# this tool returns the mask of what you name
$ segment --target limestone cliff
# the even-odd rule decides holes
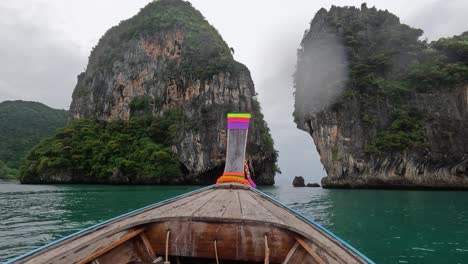
[[[161,0],[150,3],[135,16],[108,30],[91,53],[86,70],[79,75],[70,109],[72,119],[94,119],[105,122],[118,121],[128,121],[135,117],[148,116],[163,116],[165,112],[176,109],[182,111],[182,119],[178,121],[175,142],[171,145],[172,155],[181,163],[183,177],[166,177],[159,179],[147,179],[152,183],[173,183],[212,184],[223,171],[226,147],[226,113],[231,112],[250,112],[253,116],[248,142],[248,158],[251,162],[255,180],[260,184],[273,185],[276,171],[277,154],[273,147],[273,143],[256,98],[255,88],[248,69],[233,59],[231,51],[219,34],[190,3],[178,0]]]
[[[312,20],[310,29],[304,35],[298,55],[297,71],[295,75],[296,99],[294,115],[298,128],[310,132],[328,176],[322,179],[322,185],[326,188],[421,188],[468,189],[468,78],[467,33],[429,43],[418,40],[423,31],[400,23],[398,17],[385,11],[369,8],[363,3],[361,9],[352,7],[333,7],[328,11],[322,8]],[[344,54],[343,58],[337,57],[340,52]]]

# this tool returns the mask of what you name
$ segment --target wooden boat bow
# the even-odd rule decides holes
[[[335,238],[315,224],[307,221],[293,211],[259,191],[245,185],[234,183],[226,183],[208,187],[173,199],[150,206],[85,230],[51,245],[31,255],[17,260],[11,263],[89,263],[97,259],[99,263],[123,263],[153,261],[156,257],[165,255],[167,230],[171,231],[168,255],[188,259],[215,259],[214,243],[216,241],[219,258],[228,261],[242,261],[246,263],[264,263],[265,255],[265,236],[269,245],[269,263],[369,263],[367,259]]]
[[[63,264],[76,263],[80,264],[91,263],[95,264],[162,263],[168,264],[175,260],[178,263],[220,263],[261,263],[372,263],[372,261],[319,225],[254,188],[253,180],[244,174],[245,154],[250,114],[228,114],[228,137],[226,169],[217,184],[134,211],[86,229],[7,262],[35,264],[46,263]]]

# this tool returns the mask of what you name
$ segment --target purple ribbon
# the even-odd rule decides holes
[[[249,123],[239,122],[228,122],[228,129],[248,129],[249,127]]]

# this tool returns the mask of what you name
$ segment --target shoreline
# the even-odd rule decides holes
[[[448,185],[434,186],[426,185],[404,184],[370,184],[372,183],[364,184],[360,184],[344,183],[338,184],[329,183],[325,184],[321,184],[323,189],[347,189],[376,190],[406,190],[429,191],[468,191],[468,186],[458,186]]]
[[[368,190],[391,191],[419,191],[452,192],[468,192],[468,187],[439,186],[428,186],[406,185],[380,185],[362,184],[358,185],[342,184],[335,184],[331,185],[325,185],[320,188],[302,187],[298,187],[290,186],[294,188],[314,189],[341,190]],[[58,185],[56,186],[65,185],[75,185],[118,186],[209,186],[210,184],[182,183],[175,183],[153,184],[128,184],[106,183],[79,183],[75,182],[65,183],[22,183],[18,180],[10,180],[0,179],[0,183],[15,183],[23,185]],[[282,185],[259,185],[259,187],[278,187]],[[284,186],[289,186],[288,184],[284,184]]]
[[[1,178],[0,179],[0,183],[3,182],[15,182],[20,183],[19,179],[11,179],[5,178],[7,179]]]
[[[442,191],[459,192],[468,192],[468,187],[438,187],[416,186],[355,186],[351,187],[343,186],[326,186],[321,188],[326,189],[330,189],[353,190],[370,190],[393,191],[429,191],[427,192],[433,191],[437,191],[444,192]]]

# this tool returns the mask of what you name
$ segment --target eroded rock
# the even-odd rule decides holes
[[[303,177],[301,176],[295,176],[293,180],[292,185],[295,187],[305,187],[306,185],[305,186],[305,181]]]

